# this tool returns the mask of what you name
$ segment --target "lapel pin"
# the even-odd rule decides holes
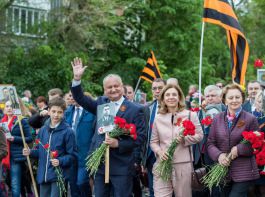
[[[120,111],[124,112],[126,110],[126,106],[124,105],[123,104],[120,108]]]

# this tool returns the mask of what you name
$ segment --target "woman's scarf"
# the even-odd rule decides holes
[[[10,168],[10,143],[7,139],[7,145],[8,153],[6,157],[4,159],[3,157],[2,164],[2,165],[6,166],[9,170]],[[17,116],[13,115],[12,118],[8,124],[8,128],[11,133],[11,130],[15,121],[17,118]],[[2,123],[4,122],[8,122],[8,116],[6,115],[5,114],[1,121]]]

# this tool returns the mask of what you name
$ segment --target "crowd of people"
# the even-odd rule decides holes
[[[26,160],[27,156],[31,158],[38,191],[40,197],[54,197],[61,196],[56,170],[58,166],[62,169],[64,184],[69,187],[68,194],[73,197],[86,197],[94,195],[96,197],[139,197],[144,196],[143,188],[148,187],[147,195],[151,197],[197,197],[201,196],[230,197],[265,196],[265,180],[259,173],[252,147],[248,144],[241,144],[243,131],[264,131],[265,121],[264,115],[265,105],[262,87],[258,81],[250,81],[247,86],[247,97],[239,85],[233,84],[224,85],[219,82],[206,86],[203,95],[199,93],[195,85],[189,86],[189,94],[185,97],[177,79],[172,77],[166,81],[158,78],[153,81],[151,88],[153,100],[143,105],[134,102],[134,91],[132,86],[123,84],[121,77],[115,74],[108,74],[103,81],[104,95],[94,98],[81,87],[81,80],[86,68],[82,63],[82,59],[76,58],[72,61],[73,75],[71,90],[65,94],[58,88],[52,89],[48,92],[48,102],[44,96],[37,97],[35,107],[29,90],[24,92],[24,96],[20,101],[20,107],[24,117],[21,121],[13,110],[12,100],[7,100],[1,120],[0,146],[1,173],[0,178],[0,197],[6,197],[9,193],[13,197],[32,197],[34,194]],[[207,188],[200,192],[192,191],[191,182],[191,176],[193,169],[206,165],[211,167],[215,162],[229,167],[226,184],[213,188],[210,192]],[[127,136],[122,136],[114,138],[99,132],[99,127],[105,124],[98,112],[98,107],[107,103],[114,103],[114,115],[125,119],[127,123],[133,123],[136,127],[137,136],[135,140]],[[86,169],[86,158],[103,143],[110,146],[109,162],[109,170],[110,182],[105,184],[105,163],[101,163],[97,172],[91,176]],[[172,157],[172,172],[170,180],[166,181],[157,173],[156,168],[162,160],[167,160],[169,156],[167,151],[174,138],[178,140],[178,145]],[[184,120],[189,120],[195,125],[195,135],[182,137],[178,123],[179,119]],[[202,124],[202,120],[210,116],[213,123],[206,125]],[[109,115],[110,105],[104,105],[105,114]],[[52,157],[48,154],[56,150],[56,156]],[[113,122],[114,117],[104,119]],[[203,99],[199,106],[199,97]],[[24,139],[27,145],[23,144]]]

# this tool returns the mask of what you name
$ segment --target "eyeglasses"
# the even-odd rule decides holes
[[[154,91],[158,90],[162,90],[163,88],[163,86],[160,86],[156,87],[152,87],[153,92]]]

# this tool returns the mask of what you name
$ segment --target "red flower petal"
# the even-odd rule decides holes
[[[51,156],[53,159],[58,157],[58,151],[56,149],[55,151],[51,151]]]
[[[45,148],[43,149],[48,149],[50,146],[48,143],[43,146]]]
[[[35,144],[39,145],[38,144],[40,143],[40,139],[35,139]]]

